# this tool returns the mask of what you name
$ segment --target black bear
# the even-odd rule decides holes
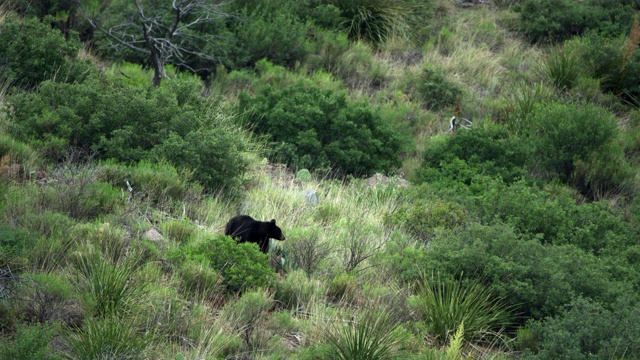
[[[226,225],[224,234],[232,237],[240,242],[250,242],[258,244],[262,253],[267,253],[269,246],[269,238],[280,240],[286,240],[281,230],[276,224],[275,218],[268,222],[258,221],[247,215],[239,215],[230,219]]]

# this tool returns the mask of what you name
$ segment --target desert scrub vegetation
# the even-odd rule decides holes
[[[166,64],[161,86],[152,87],[153,73],[139,53],[111,46],[71,7],[34,7],[18,1],[0,11],[0,108],[0,358],[248,359],[555,359],[559,358],[634,359],[640,356],[637,340],[640,268],[638,188],[637,33],[633,3],[562,2],[550,11],[544,0],[494,1],[491,5],[461,6],[455,1],[249,1],[222,4],[220,21],[190,28],[190,35],[217,34],[207,57]],[[249,243],[239,244],[222,234],[229,217],[246,213],[259,220],[276,219],[288,240],[272,242],[268,255]],[[472,125],[449,134],[449,121],[453,115],[472,120]],[[106,4],[101,15],[117,23],[119,2]],[[541,23],[523,8],[548,14],[549,23]],[[571,29],[572,14],[594,15]],[[361,179],[378,171],[378,184]]]

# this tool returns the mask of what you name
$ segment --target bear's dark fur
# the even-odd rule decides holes
[[[250,242],[258,244],[262,253],[267,253],[269,246],[269,239],[272,238],[278,240],[286,240],[281,230],[276,224],[275,219],[268,222],[258,221],[247,215],[240,215],[232,218],[227,223],[224,234],[230,236],[240,242]]]

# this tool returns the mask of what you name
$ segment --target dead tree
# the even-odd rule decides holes
[[[128,6],[127,2],[118,2],[117,6],[123,6],[123,9],[110,9],[116,2],[108,2],[100,8],[81,7],[84,17],[93,28],[104,35],[115,48],[125,47],[146,56],[154,71],[153,85],[157,87],[165,75],[165,65],[171,64],[188,69],[195,73],[213,70],[213,64],[206,69],[194,67],[194,59],[215,64],[218,57],[204,50],[215,41],[216,36],[201,29],[230,15],[223,11],[223,4],[214,0],[171,0],[167,1],[133,0],[133,6]],[[114,13],[118,13],[119,19],[113,22]]]

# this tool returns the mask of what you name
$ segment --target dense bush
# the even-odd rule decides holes
[[[258,95],[240,94],[239,112],[245,113],[245,122],[253,127],[256,132],[267,135],[272,142],[274,151],[270,156],[275,160],[284,161],[294,168],[305,168],[309,169],[330,168],[338,173],[364,175],[377,171],[386,171],[399,164],[398,152],[401,148],[400,137],[393,127],[385,123],[374,109],[362,102],[350,102],[344,93],[325,90],[305,82],[300,82],[280,89],[266,85]]]
[[[457,106],[461,100],[463,93],[462,88],[457,84],[447,79],[441,70],[427,64],[422,70],[420,76],[412,77],[405,81],[404,87],[406,92],[410,94],[418,101],[422,103],[425,108],[432,110],[438,110],[448,106]]]
[[[5,337],[0,343],[0,359],[25,360],[35,359],[50,360],[63,359],[52,350],[50,343],[54,335],[54,327],[47,325],[36,324],[32,326],[26,325],[20,325],[15,338],[12,343]]]
[[[238,131],[222,116],[209,109],[211,102],[200,96],[192,82],[176,80],[168,83],[164,88],[134,88],[117,81],[93,75],[82,84],[66,84],[49,81],[43,82],[36,92],[16,94],[8,100],[14,110],[10,130],[12,135],[43,150],[50,159],[58,160],[69,146],[95,153],[98,158],[111,158],[129,163],[145,160],[167,160],[180,169],[188,169],[194,172],[193,177],[204,185],[209,191],[237,185],[245,167],[245,161],[242,155],[243,140],[238,138]]]
[[[512,135],[504,127],[497,125],[489,125],[485,127],[480,127],[467,131],[458,131],[456,135],[437,140],[432,140],[424,153],[423,167],[418,171],[421,181],[430,182],[438,181],[446,178],[467,184],[471,183],[475,177],[484,176],[499,178],[507,182],[511,182],[525,175],[524,167],[530,157],[526,142],[522,139]]]
[[[625,300],[619,301],[606,307],[588,299],[578,297],[565,307],[558,315],[539,322],[534,322],[529,326],[538,340],[535,354],[530,353],[525,355],[525,359],[592,359],[611,359],[615,358],[630,359],[640,357],[640,308],[636,303]]]
[[[592,31],[615,36],[625,33],[629,28],[633,20],[634,9],[638,6],[631,0],[617,0],[607,1],[591,0],[580,2],[569,0],[527,0],[515,8],[520,14],[520,21],[517,29],[533,42],[548,42],[561,41],[575,35],[581,35],[588,31]]]
[[[204,263],[221,274],[223,278],[223,283],[229,293],[241,291],[256,287],[265,286],[273,279],[275,273],[268,263],[268,255],[262,253],[254,243],[238,243],[230,237],[220,235],[186,247],[178,253],[178,257],[197,263]]]
[[[607,144],[613,141],[618,133],[615,116],[603,108],[589,104],[580,105],[556,103],[552,103],[544,106],[538,106],[531,115],[529,128],[525,129],[526,134],[532,141],[535,166],[542,175],[548,178],[556,178],[563,182],[568,182],[575,168],[576,161],[585,160],[592,154],[603,150]]]
[[[330,0],[330,3],[340,10],[341,27],[345,30],[349,37],[353,39],[363,39],[375,43],[381,43],[394,35],[407,36],[409,31],[407,20],[411,11],[406,2],[400,1],[370,0]]]
[[[0,69],[2,74],[0,78],[26,88],[36,87],[43,80],[55,78],[59,81],[74,82],[82,79],[89,73],[95,72],[95,68],[87,61],[77,60],[77,55],[81,45],[76,34],[72,34],[67,38],[58,30],[34,18],[20,18],[17,14],[11,13],[0,22]]]
[[[308,45],[306,41],[307,30],[304,21],[295,13],[299,4],[288,0],[262,2],[251,2],[245,6],[243,20],[237,23],[236,32],[239,46],[238,63],[244,65],[253,65],[258,61],[265,58],[276,64],[292,66],[297,61],[303,60],[308,51]]]

